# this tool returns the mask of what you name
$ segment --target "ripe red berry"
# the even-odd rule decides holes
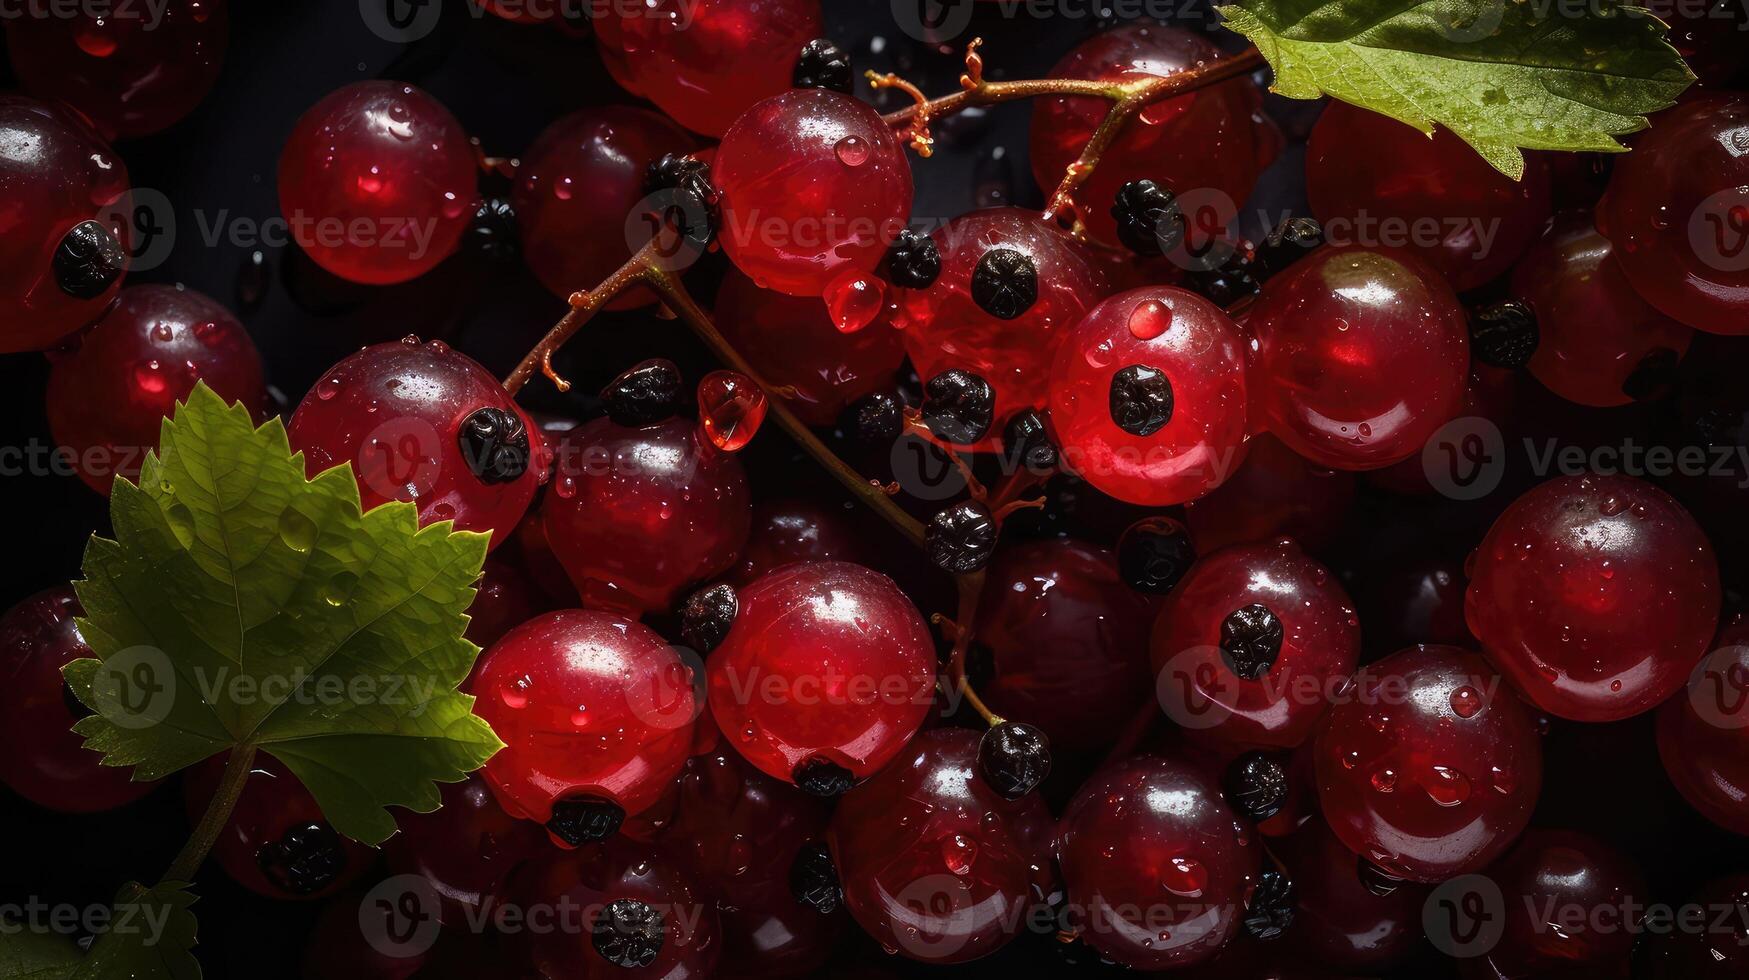
[[[1245,442],[1243,461],[1225,482],[1200,499],[1187,503],[1184,520],[1198,549],[1204,553],[1239,543],[1289,536],[1316,553],[1335,540],[1355,495],[1355,477],[1350,473],[1316,465],[1286,447],[1275,437],[1263,432]],[[1412,460],[1417,469],[1421,468],[1419,459]]]
[[[1480,656],[1455,647],[1424,646],[1410,647],[1364,669],[1338,699],[1314,744],[1318,791],[1325,817],[1346,847],[1391,875],[1413,881],[1435,882],[1481,869],[1503,852],[1528,823],[1542,781],[1542,754],[1537,725],[1525,707]]]
[[[341,278],[368,284],[395,284],[423,275],[453,253],[477,208],[476,158],[465,131],[442,103],[410,84],[364,80],[333,91],[301,115],[281,151],[278,174],[280,208],[295,241],[318,265]]]
[[[753,510],[752,529],[740,563],[730,579],[737,586],[746,585],[765,573],[781,566],[802,561],[857,561],[866,548],[854,525],[859,515],[847,508],[797,499],[762,500]]]
[[[847,274],[872,272],[909,219],[912,201],[911,172],[898,138],[872,107],[852,97],[822,89],[795,89],[760,101],[740,116],[724,135],[713,159],[712,179],[721,196],[721,243],[736,266],[759,286],[799,296],[824,296],[831,284]]]
[[[686,588],[732,569],[747,539],[751,517],[746,480],[739,460],[709,444],[693,421],[676,418],[635,429],[606,419],[596,419],[566,434],[557,450],[555,478],[542,503],[541,518],[546,536],[587,606],[618,610],[632,616],[672,607]]]
[[[484,777],[472,773],[463,782],[441,785],[442,805],[432,813],[397,813],[398,833],[384,845],[389,868],[395,873],[424,876],[441,907],[424,911],[436,914],[444,925],[465,932],[502,902],[508,877],[517,866],[550,848],[539,825],[509,816],[496,801]]]
[[[1322,818],[1315,815],[1293,834],[1270,841],[1271,852],[1281,861],[1295,885],[1297,901],[1295,919],[1287,937],[1289,949],[1326,966],[1352,971],[1381,972],[1411,957],[1421,945],[1426,889],[1406,883],[1382,896],[1367,889],[1359,876],[1356,855],[1337,838]]]
[[[1734,833],[1749,834],[1749,695],[1749,621],[1739,618],[1720,632],[1710,653],[1698,663],[1686,688],[1669,698],[1657,711],[1657,745],[1670,780],[1688,803],[1710,820]]]
[[[1475,967],[1476,976],[1511,977],[1566,975],[1625,976],[1642,926],[1649,889],[1631,858],[1606,841],[1582,832],[1533,828],[1487,874],[1504,899],[1502,931]],[[1468,924],[1458,919],[1451,938],[1455,945],[1463,942],[1462,929]],[[1582,910],[1587,914],[1577,920],[1565,911],[1552,913],[1547,910]]]
[[[212,855],[235,882],[259,894],[276,899],[314,899],[334,894],[370,870],[376,861],[377,851],[339,835],[325,819],[313,796],[279,761],[258,753],[231,816],[212,847]],[[183,784],[185,808],[192,827],[206,811],[226,766],[226,755],[218,755],[187,771]]]
[[[792,564],[775,569],[739,590],[738,614],[728,635],[710,656],[708,667],[710,708],[728,743],[764,772],[817,792],[840,787],[827,784],[870,776],[894,758],[928,715],[935,678],[935,646],[916,607],[888,578],[857,564],[829,561]]]
[[[1669,495],[1642,480],[1623,476],[1562,477],[1540,485],[1516,500],[1495,523],[1475,553],[1466,603],[1467,622],[1491,659],[1527,699],[1551,714],[1579,721],[1616,721],[1652,708],[1682,687],[1716,629],[1720,604],[1718,572],[1710,542],[1691,516]]]
[[[541,432],[491,374],[475,361],[437,340],[422,344],[412,337],[367,347],[345,358],[320,379],[300,403],[288,426],[290,445],[303,453],[309,476],[349,463],[357,480],[364,510],[390,500],[412,501],[417,504],[421,524],[453,520],[457,529],[492,533],[492,545],[500,545],[524,515],[538,485],[546,480],[550,455]]]
[[[78,476],[99,493],[107,493],[116,475],[136,480],[146,452],[157,448],[162,423],[201,381],[227,401],[240,402],[252,412],[260,412],[267,400],[260,355],[245,328],[229,310],[205,295],[180,286],[138,285],[123,290],[114,306],[98,324],[78,337],[76,349],[54,357],[45,402],[55,440],[75,453]]]

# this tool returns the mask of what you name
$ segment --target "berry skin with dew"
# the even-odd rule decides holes
[[[1749,834],[1749,696],[1749,622],[1739,617],[1720,632],[1707,656],[1696,666],[1686,688],[1665,701],[1657,710],[1657,743],[1661,759],[1672,784],[1693,808],[1717,825],[1737,834]]]

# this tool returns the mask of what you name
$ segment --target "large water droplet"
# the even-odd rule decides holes
[[[869,159],[870,149],[868,142],[858,135],[850,135],[842,138],[834,146],[834,152],[838,159],[846,166],[854,168],[862,166]]]
[[[1460,805],[1468,799],[1470,792],[1470,781],[1463,773],[1449,767],[1436,765],[1432,767],[1432,778],[1424,785],[1429,797],[1441,806],[1449,807]]]
[[[314,522],[294,508],[288,508],[281,514],[278,524],[280,538],[287,547],[296,552],[305,553],[309,551],[317,538],[318,530]]]
[[[867,327],[880,313],[886,301],[886,288],[878,277],[852,270],[836,277],[827,287],[823,295],[831,320],[840,332],[852,333]]]
[[[1183,856],[1179,856],[1171,859],[1162,877],[1162,884],[1169,891],[1177,895],[1193,898],[1200,897],[1208,884],[1208,871],[1202,863],[1194,858]]]
[[[765,393],[746,376],[734,371],[715,371],[700,380],[697,392],[701,428],[712,444],[727,452],[739,451],[754,437],[766,414],[767,404]]]
[[[952,874],[962,876],[969,874],[972,869],[977,853],[977,846],[974,841],[962,834],[956,834],[943,838],[941,848],[945,865]]]
[[[1171,326],[1173,318],[1170,308],[1157,300],[1150,299],[1138,304],[1132,311],[1127,323],[1129,331],[1134,338],[1141,340],[1152,340],[1164,334]]]
[[[1450,697],[1450,705],[1454,713],[1460,717],[1466,719],[1474,717],[1482,708],[1482,699],[1478,692],[1472,687],[1466,685],[1460,687],[1453,691]]]

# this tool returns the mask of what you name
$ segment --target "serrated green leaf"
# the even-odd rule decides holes
[[[393,833],[390,804],[425,812],[440,805],[435,782],[454,782],[481,765],[502,745],[486,723],[471,713],[473,698],[457,692],[479,650],[461,636],[489,537],[439,523],[419,529],[413,504],[391,502],[361,515],[356,481],[344,466],[305,480],[302,456],[293,456],[279,420],[255,428],[243,406],[229,406],[202,384],[163,426],[160,452],[147,457],[138,486],[118,480],[110,497],[115,540],[92,538],[76,588],[87,615],[78,624],[99,659],[70,663],[64,674],[78,696],[97,712],[74,727],[109,765],[133,765],[137,779],[158,778],[240,744],[253,744],[283,762],[314,794],[329,822],[341,833],[369,844]]]
[[[1275,70],[1274,90],[1290,98],[1311,99],[1326,94],[1390,116],[1428,133],[1438,123],[1464,139],[1497,169],[1518,180],[1525,166],[1521,149],[1616,152],[1623,149],[1616,137],[1645,128],[1645,115],[1670,106],[1695,77],[1665,37],[1668,28],[1645,11],[1604,0],[1603,7],[1511,2],[1507,0],[1245,0],[1218,9],[1229,27],[1251,40]]]
[[[165,882],[151,888],[135,883],[126,884],[117,894],[109,927],[69,974],[71,980],[199,980],[202,972],[192,952],[196,939],[197,921],[190,908],[196,899],[187,883]]]
[[[0,931],[0,978],[7,980],[67,980],[81,960],[78,948],[65,936],[31,930],[19,923],[9,923],[6,931]]]

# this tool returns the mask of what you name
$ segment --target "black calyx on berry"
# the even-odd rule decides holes
[[[1049,774],[1052,760],[1047,737],[1035,727],[1023,723],[1004,721],[985,731],[980,741],[978,755],[978,771],[983,780],[1006,799],[1017,800],[1038,786]]]
[[[933,284],[940,274],[941,262],[939,250],[932,237],[911,229],[903,229],[899,234],[887,254],[888,279],[894,285],[905,288],[924,289]]]
[[[952,574],[965,574],[977,571],[987,564],[996,545],[997,526],[990,512],[983,504],[969,499],[943,509],[932,516],[925,529],[925,543],[929,558],[938,567]]]
[[[52,269],[61,292],[78,299],[87,300],[99,297],[113,285],[126,269],[127,254],[108,229],[98,221],[86,220],[73,227],[62,239],[52,259]]]
[[[989,383],[982,377],[960,369],[951,369],[931,378],[925,385],[922,417],[933,433],[952,443],[962,445],[973,444],[983,439],[993,423],[995,393]]]
[[[558,839],[572,846],[608,839],[618,831],[627,814],[617,803],[594,796],[578,795],[555,801],[546,827]]]
[[[1163,595],[1171,591],[1196,560],[1196,552],[1188,530],[1178,521],[1168,517],[1151,517],[1138,521],[1125,531],[1118,541],[1117,562],[1120,575],[1131,588],[1147,594]]]
[[[1243,299],[1257,295],[1262,291],[1250,258],[1243,253],[1236,252],[1221,266],[1211,269],[1194,270],[1187,275],[1187,284],[1195,291],[1217,305],[1228,308]]]
[[[1309,217],[1288,217],[1275,227],[1256,248],[1251,267],[1252,276],[1259,282],[1269,279],[1318,249],[1326,242],[1323,229],[1317,220]]]
[[[818,843],[809,843],[798,852],[790,869],[789,882],[791,893],[798,902],[815,910],[822,915],[832,915],[843,902],[842,888],[838,872],[826,847]]]
[[[673,224],[689,244],[701,250],[709,245],[716,235],[719,224],[719,193],[709,179],[709,165],[684,154],[669,153],[648,165],[645,175],[644,190],[647,198],[655,198],[652,203],[660,205],[660,218]]]
[[[277,840],[266,843],[256,851],[257,865],[266,877],[280,889],[291,895],[304,896],[315,894],[333,883],[344,869],[346,858],[341,839],[327,822],[312,822],[291,827]]]
[[[1284,635],[1283,626],[1273,611],[1261,604],[1253,603],[1230,613],[1221,623],[1220,647],[1227,664],[1236,675],[1247,680],[1256,680],[1268,672],[1278,657]]]
[[[610,963],[623,968],[645,968],[653,963],[664,946],[667,932],[663,917],[660,911],[643,902],[630,899],[620,899],[609,903],[603,908],[592,925],[591,941],[596,952]]]
[[[1181,208],[1172,192],[1153,180],[1141,179],[1125,183],[1118,191],[1111,209],[1111,215],[1115,220],[1120,241],[1133,252],[1145,256],[1159,256],[1172,252],[1183,239],[1185,223]]]
[[[520,252],[520,238],[516,214],[509,200],[503,197],[491,197],[483,201],[478,207],[466,232],[464,247],[472,253],[492,263],[508,265],[516,262]]]
[[[1475,309],[1470,313],[1469,323],[1472,351],[1477,359],[1492,366],[1505,369],[1518,369],[1526,366],[1538,348],[1540,333],[1535,313],[1528,304],[1515,300],[1508,300]]]
[[[617,424],[628,427],[639,427],[667,420],[675,414],[683,393],[683,379],[679,368],[668,359],[656,358],[641,362],[621,374],[600,393],[610,419]]]
[[[724,582],[695,591],[682,606],[680,627],[683,640],[701,654],[707,654],[716,648],[727,635],[738,612],[738,598],[734,588]]]
[[[1405,880],[1386,871],[1363,856],[1357,857],[1356,874],[1361,885],[1371,894],[1377,897],[1388,897],[1405,884]]]
[[[1228,803],[1235,811],[1254,822],[1264,822],[1279,813],[1287,800],[1288,782],[1286,768],[1277,760],[1263,751],[1251,751],[1241,755],[1230,763],[1223,777],[1223,789]]]
[[[829,38],[815,38],[804,44],[794,70],[792,81],[796,88],[824,88],[850,95],[852,89],[853,72],[849,56]]]
[[[1170,422],[1175,407],[1172,384],[1163,371],[1147,365],[1134,364],[1122,368],[1113,375],[1109,390],[1109,411],[1114,424],[1129,434],[1144,437],[1154,434]]]
[[[903,405],[896,393],[883,391],[869,394],[852,403],[846,413],[845,428],[858,441],[871,446],[890,444],[899,437],[903,430]]]
[[[1255,939],[1265,941],[1277,939],[1292,925],[1296,911],[1294,885],[1288,875],[1276,870],[1266,870],[1261,873],[1246,908],[1243,926],[1247,934]]]
[[[997,247],[984,252],[974,271],[971,282],[971,297],[980,308],[998,319],[1011,320],[1023,315],[1036,302],[1038,289],[1036,264],[1029,255],[1009,248]]]
[[[1677,383],[1680,358],[1677,352],[1669,348],[1657,348],[1646,353],[1622,385],[1623,394],[1636,400],[1646,400],[1659,397],[1669,392]]]
[[[1055,467],[1059,459],[1058,450],[1051,440],[1045,421],[1037,410],[1026,409],[1013,416],[1004,427],[1003,442],[1008,461],[1013,465],[1035,471],[1046,471]]]
[[[814,796],[829,798],[840,796],[851,788],[855,782],[853,774],[848,770],[827,759],[815,756],[797,765],[792,774],[793,780],[798,787]]]
[[[490,485],[513,482],[527,471],[530,460],[530,445],[528,432],[520,416],[515,413],[494,407],[479,408],[464,419],[458,431],[458,441],[465,460],[471,471],[484,483]]]

